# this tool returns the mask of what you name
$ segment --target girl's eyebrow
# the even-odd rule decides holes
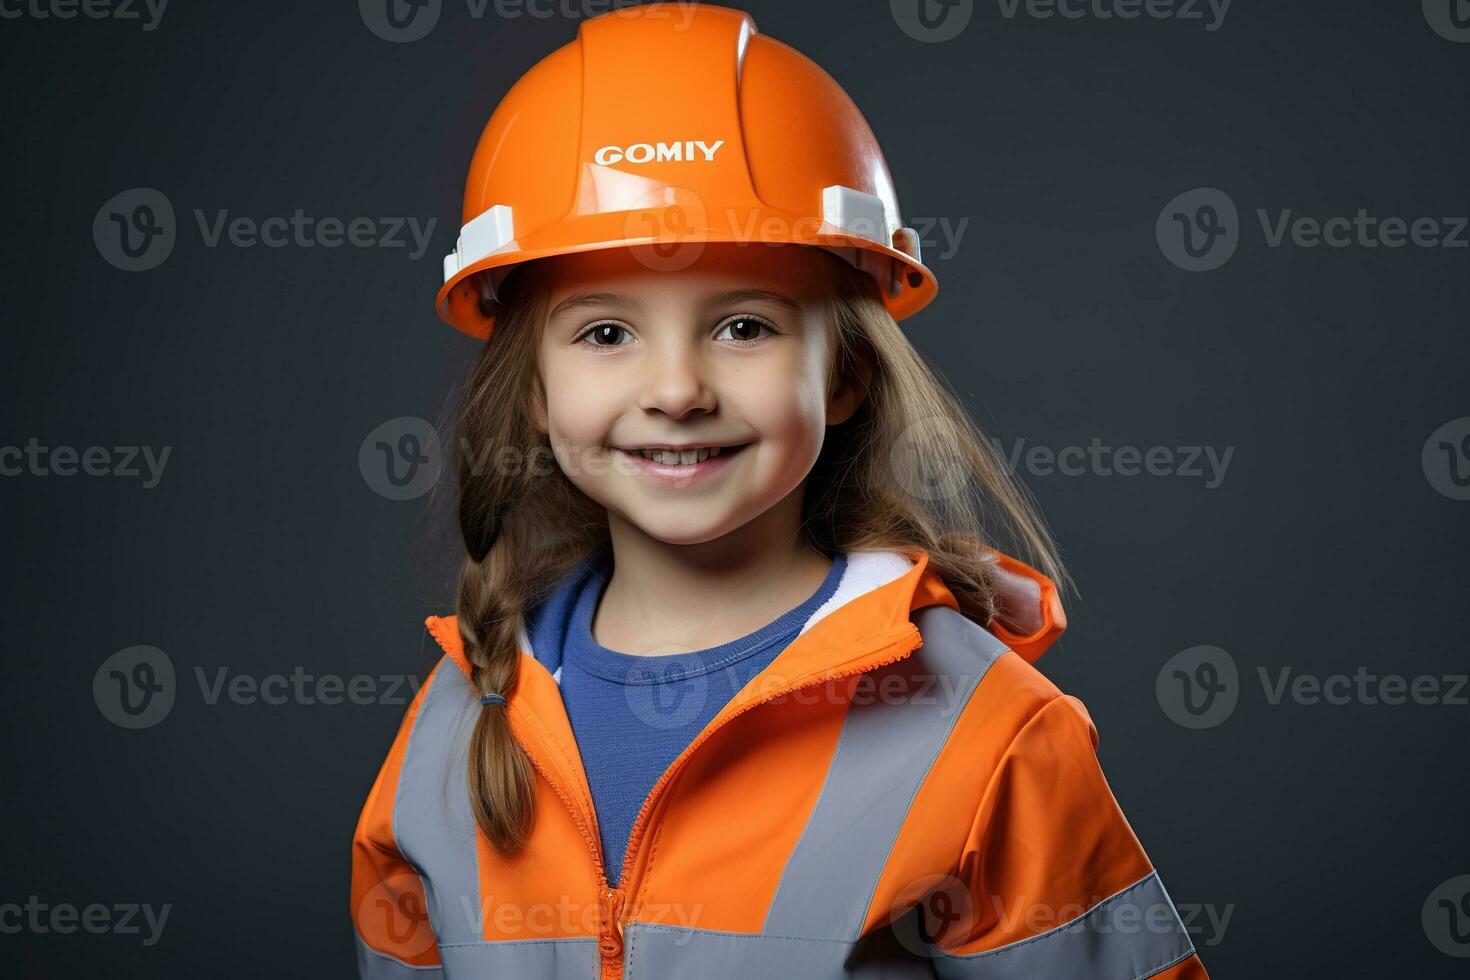
[[[742,288],[711,293],[705,296],[704,301],[706,306],[720,306],[757,301],[770,302],[797,316],[801,313],[801,305],[794,299],[782,293],[766,289]],[[587,307],[600,306],[641,306],[637,298],[618,293],[579,291],[562,300],[550,313],[548,319],[554,319]]]
[[[757,301],[764,301],[772,303],[783,308],[793,315],[800,315],[802,306],[794,299],[782,293],[764,289],[745,288],[724,291],[705,296],[706,305],[718,306]]]
[[[578,291],[563,300],[549,313],[548,320],[586,307],[610,305],[642,305],[636,300],[619,293]]]

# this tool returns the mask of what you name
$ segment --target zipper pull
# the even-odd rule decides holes
[[[620,916],[624,898],[624,894],[621,888],[608,888],[603,895],[603,914],[601,934],[598,945],[602,956],[609,958],[617,957],[623,950],[623,931]]]

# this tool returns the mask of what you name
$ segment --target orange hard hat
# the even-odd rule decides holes
[[[470,162],[457,247],[444,260],[444,283],[437,296],[438,315],[457,328],[483,340],[494,326],[480,306],[516,264],[537,258],[612,247],[655,245],[653,267],[671,270],[689,265],[706,242],[803,244],[826,248],[875,277],[891,316],[901,320],[925,306],[938,293],[935,275],[920,262],[918,235],[902,224],[892,180],[876,138],[852,100],[820,66],[785,44],[760,34],[747,12],[703,3],[654,3],[608,11],[581,23],[576,39],[543,58],[515,83],[490,117]]]

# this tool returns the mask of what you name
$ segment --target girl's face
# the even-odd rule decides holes
[[[858,385],[837,385],[829,375],[833,352],[812,248],[800,246],[708,244],[691,266],[662,272],[658,255],[643,245],[551,258],[549,314],[538,346],[546,403],[536,406],[537,425],[547,434],[562,470],[581,491],[646,534],[668,544],[699,544],[727,535],[780,504],[797,520],[801,502],[798,490],[818,457],[828,426],[847,420],[862,400]],[[657,447],[679,454],[650,459],[641,453]],[[719,447],[719,454],[703,459],[709,447]]]

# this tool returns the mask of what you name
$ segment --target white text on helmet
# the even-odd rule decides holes
[[[705,162],[712,162],[716,153],[726,140],[722,139],[710,144],[702,140],[688,140],[672,142],[636,143],[623,147],[612,145],[599,147],[593,158],[598,165],[607,165],[625,161],[631,163],[695,161],[701,159]]]

